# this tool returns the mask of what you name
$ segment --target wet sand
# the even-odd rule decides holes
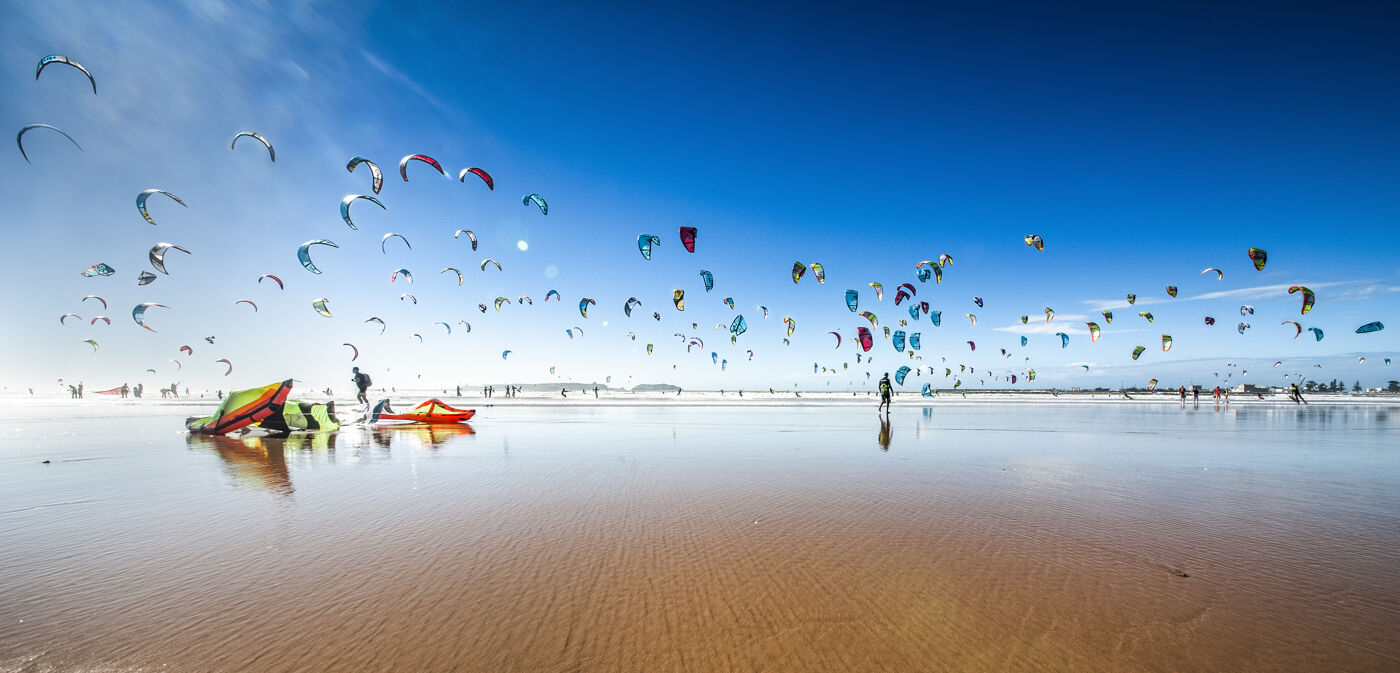
[[[1384,405],[1191,407],[1156,405],[992,404],[925,408],[901,402],[885,428],[871,408],[484,408],[470,430],[406,430],[254,441],[188,439],[180,429],[181,407],[111,408],[66,420],[67,410],[0,407],[0,670],[429,671],[883,670],[1044,671],[1382,671],[1400,669],[1400,452],[1400,408]]]

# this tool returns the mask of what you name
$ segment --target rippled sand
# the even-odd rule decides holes
[[[1400,669],[1400,511],[1399,409],[1382,405],[1320,408],[1040,404],[921,407],[904,404],[884,427],[870,408],[485,408],[471,429],[384,431],[260,441],[188,439],[178,430],[182,409],[110,410],[63,422],[4,408],[0,426],[0,670],[431,671],[891,670],[1038,671],[1383,671]]]

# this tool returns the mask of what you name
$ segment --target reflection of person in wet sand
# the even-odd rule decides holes
[[[891,439],[891,424],[888,415],[880,418],[880,429],[878,437],[879,443],[883,451],[888,451]]]

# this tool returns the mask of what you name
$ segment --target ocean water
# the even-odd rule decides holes
[[[1237,402],[1229,406],[1079,401],[917,404],[901,397],[887,423],[868,405],[482,407],[470,427],[369,429],[278,439],[199,438],[185,435],[181,421],[208,408],[134,404],[0,405],[0,670],[423,671],[811,670],[1400,671],[1400,405]]]

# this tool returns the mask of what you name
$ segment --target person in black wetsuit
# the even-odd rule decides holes
[[[358,388],[357,402],[368,404],[367,391],[372,382],[368,375],[360,371],[358,367],[352,367],[352,381]]]

